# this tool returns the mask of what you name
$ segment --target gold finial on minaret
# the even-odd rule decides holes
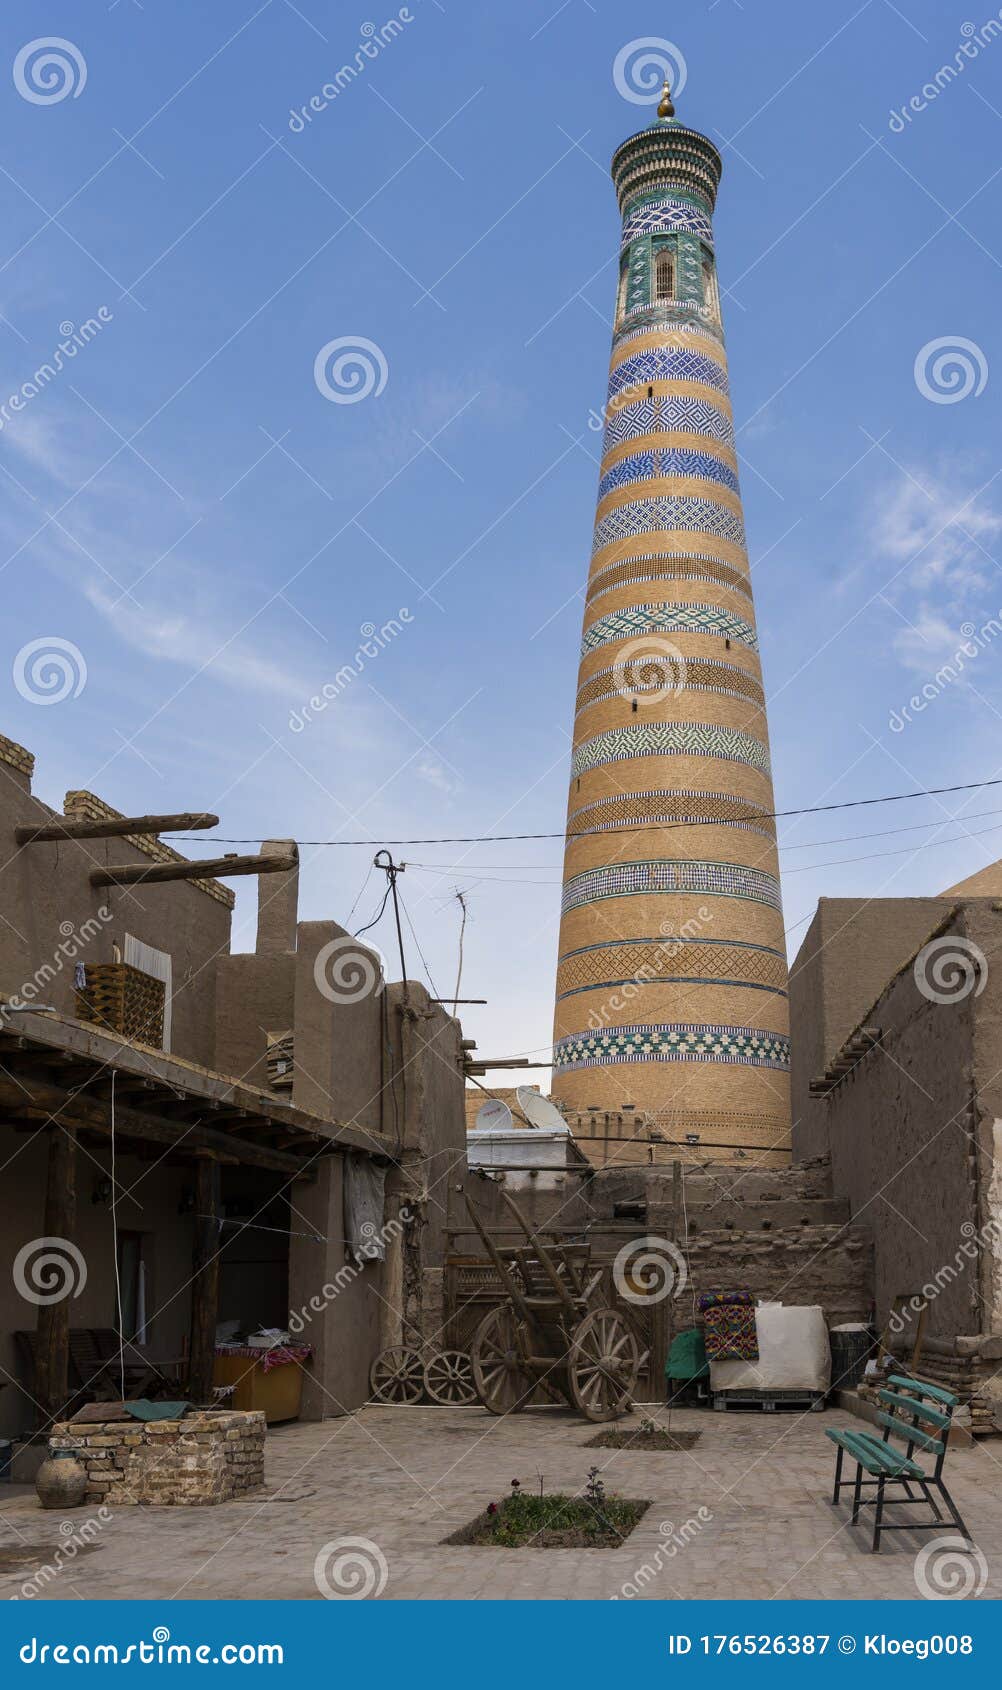
[[[658,106],[658,118],[673,118],[675,114],[675,109],[671,99],[670,81],[666,78],[664,82],[661,100]]]

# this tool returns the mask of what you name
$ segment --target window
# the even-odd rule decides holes
[[[671,253],[667,250],[662,250],[657,256],[655,266],[655,278],[654,297],[655,303],[674,300],[675,294],[674,263]]]
[[[624,265],[620,279],[616,312],[617,321],[623,318],[626,310],[628,279],[628,268]]]
[[[703,296],[703,302],[713,322],[720,322],[720,306],[717,280],[713,263],[708,257],[704,257],[702,264]]]
[[[122,1334],[126,1343],[134,1341],[140,1344],[147,1342],[148,1305],[146,1264],[144,1260],[144,1233],[121,1230],[118,1235],[118,1251],[117,1268],[121,1299]],[[113,1325],[118,1328],[117,1305]]]

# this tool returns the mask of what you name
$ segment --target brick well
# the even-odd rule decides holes
[[[262,1486],[266,1422],[262,1411],[193,1413],[182,1420],[106,1422],[84,1425],[68,1422],[55,1423],[48,1450],[72,1450],[88,1470],[87,1500],[115,1504],[176,1505],[204,1505],[232,1500]]]

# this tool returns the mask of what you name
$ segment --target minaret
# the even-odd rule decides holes
[[[618,148],[611,167],[624,225],[594,540],[587,592],[574,731],[555,1013],[553,1095],[568,1111],[627,1111],[675,1142],[689,1137],[753,1151],[789,1145],[787,977],[766,717],[745,540],[711,220],[723,165],[711,141],[677,122],[667,82],[656,121]]]

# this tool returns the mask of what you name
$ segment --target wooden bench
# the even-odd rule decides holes
[[[857,1523],[861,1506],[875,1506],[872,1552],[878,1552],[882,1532],[893,1530],[937,1530],[948,1524],[956,1527],[973,1547],[973,1540],[943,1480],[942,1471],[956,1398],[942,1388],[900,1375],[892,1375],[876,1395],[886,1407],[877,1414],[877,1422],[884,1427],[882,1438],[868,1430],[825,1430],[838,1449],[832,1503],[839,1504],[841,1487],[853,1484],[852,1525]],[[885,1500],[897,1506],[927,1502],[934,1516],[932,1520],[890,1525],[884,1521]],[[842,1478],[843,1463],[846,1454],[856,1463],[855,1481]],[[935,1486],[950,1514],[945,1518],[931,1492]],[[936,1458],[931,1470],[921,1464],[916,1453]],[[901,1486],[905,1495],[887,1498],[887,1486]],[[864,1499],[860,1492],[867,1487],[876,1488],[876,1497]]]

